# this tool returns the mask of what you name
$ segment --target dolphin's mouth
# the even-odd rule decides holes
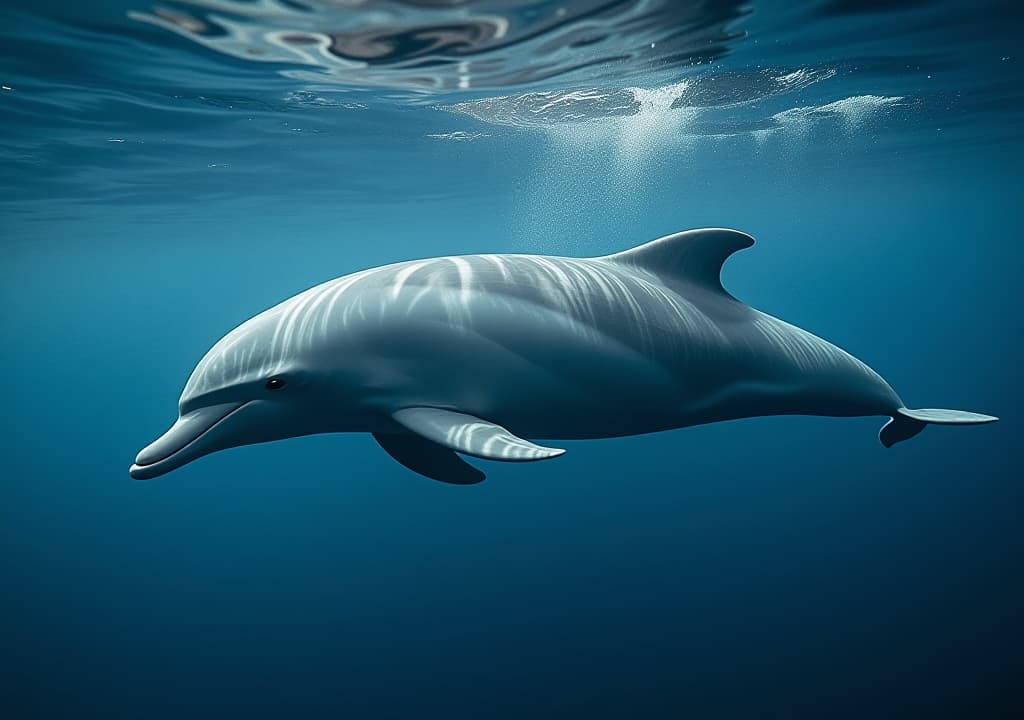
[[[130,476],[135,479],[150,479],[171,471],[209,452],[199,441],[211,431],[249,402],[233,402],[214,405],[198,409],[181,416],[162,436],[139,452],[134,463],[130,468]]]

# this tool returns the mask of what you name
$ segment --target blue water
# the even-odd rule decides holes
[[[1010,2],[666,2],[383,2],[94,0],[88,3],[7,1],[0,10],[0,294],[4,409],[0,423],[0,717],[559,718],[1021,717],[1024,668],[1024,485],[1020,477],[1022,197],[1024,94],[1020,11]],[[209,346],[240,321],[316,283],[359,269],[407,258],[474,252],[604,255],[683,228],[729,226],[754,234],[759,244],[727,262],[724,283],[741,300],[838,343],[879,370],[911,406],[969,408],[1003,418],[984,428],[933,428],[888,451],[876,441],[881,419],[774,418],[737,421],[641,437],[568,443],[564,458],[525,466],[487,463],[488,481],[470,488],[438,484],[402,469],[364,435],[322,435],[219,452],[151,482],[132,481],[126,472],[136,453],[171,423],[185,378]]]

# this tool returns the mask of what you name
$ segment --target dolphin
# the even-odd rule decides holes
[[[315,286],[244,322],[211,347],[193,371],[179,400],[179,417],[169,430],[139,453],[129,472],[136,479],[154,478],[217,450],[318,433],[367,431],[400,464],[427,477],[454,484],[474,484],[485,475],[461,456],[508,462],[536,461],[557,457],[565,451],[533,442],[629,436],[746,417],[792,414],[830,416],[889,416],[879,436],[886,448],[916,435],[928,424],[965,425],[994,422],[997,417],[957,410],[909,409],[881,375],[834,344],[740,302],[721,286],[721,267],[730,254],[753,245],[753,237],[736,230],[713,228],[676,233],[616,254],[590,258],[484,254],[416,260],[365,270]]]

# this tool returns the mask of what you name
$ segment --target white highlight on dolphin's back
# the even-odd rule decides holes
[[[591,259],[573,259],[518,255],[481,255],[449,257],[407,262],[352,274],[327,282],[299,294],[236,329],[215,346],[199,364],[186,386],[186,394],[194,395],[210,391],[241,375],[268,376],[281,370],[281,364],[298,349],[311,346],[358,321],[369,321],[395,312],[416,313],[425,297],[441,297],[446,322],[472,329],[475,303],[485,294],[491,304],[503,299],[527,301],[568,317],[577,333],[596,333],[596,319],[612,309],[627,313],[633,338],[628,339],[643,351],[651,349],[653,332],[676,328],[689,333],[721,333],[692,303],[660,286],[656,278]],[[653,313],[644,300],[659,299],[662,305]],[[261,332],[252,332],[251,322],[270,324]]]
[[[287,370],[283,363],[298,352],[336,336],[342,337],[354,323],[378,322],[397,313],[411,316],[433,310],[443,314],[442,322],[476,332],[486,332],[474,324],[474,314],[495,308],[499,303],[519,302],[518,309],[554,312],[566,319],[565,331],[590,340],[611,330],[597,320],[612,313],[625,317],[614,329],[623,335],[614,339],[656,362],[660,356],[684,358],[707,347],[733,342],[714,319],[708,317],[702,309],[653,274],[641,268],[625,268],[603,260],[519,255],[470,255],[411,261],[360,272],[331,280],[299,294],[238,328],[214,347],[200,363],[187,384],[183,397],[209,392],[239,377],[251,375],[254,381]],[[787,324],[747,308],[757,316],[752,325],[766,342],[781,349],[796,366],[809,371],[851,362],[849,355]],[[261,332],[252,332],[251,322],[268,324]],[[422,306],[429,297],[435,304]]]

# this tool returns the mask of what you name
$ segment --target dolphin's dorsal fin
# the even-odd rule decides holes
[[[640,267],[665,277],[677,278],[690,281],[719,292],[725,292],[720,279],[721,269],[726,259],[735,252],[752,246],[755,240],[748,234],[735,230],[720,228],[709,228],[685,231],[660,238],[634,248],[602,258],[615,262]]]

